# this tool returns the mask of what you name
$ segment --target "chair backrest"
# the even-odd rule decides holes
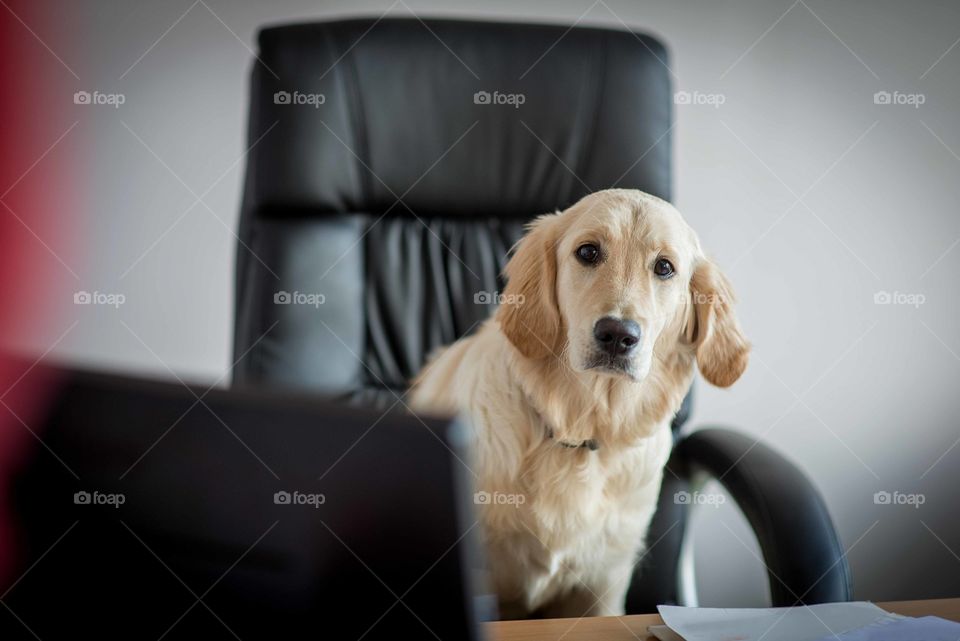
[[[533,216],[564,208],[591,191],[616,186],[638,188],[669,199],[671,92],[663,45],[649,36],[605,29],[416,19],[353,20],[266,28],[259,35],[260,54],[252,75],[248,165],[238,251],[235,351],[237,381],[304,386],[338,392],[385,388],[400,392],[434,348],[452,342],[490,315],[508,250]]]
[[[493,311],[508,250],[522,236],[524,224],[537,215],[565,208],[589,192],[612,187],[637,188],[670,200],[672,88],[663,44],[650,36],[610,29],[409,18],[352,20],[265,28],[259,35],[259,54],[252,71],[248,163],[237,260],[234,382],[307,387],[376,406],[393,406],[431,351],[468,333]],[[666,595],[646,592],[630,602],[655,604],[671,598],[672,582]],[[653,567],[669,573],[676,564],[676,546],[661,545],[675,551]],[[676,431],[687,414],[687,402],[673,425]]]

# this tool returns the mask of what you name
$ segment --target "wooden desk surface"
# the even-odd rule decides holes
[[[662,624],[662,619],[657,614],[617,617],[602,617],[578,619],[561,619],[497,622],[485,624],[490,641],[558,641],[561,637],[565,641],[657,641],[647,633],[647,626]],[[908,616],[933,615],[960,622],[960,598],[917,601],[881,602],[876,605],[888,611]]]

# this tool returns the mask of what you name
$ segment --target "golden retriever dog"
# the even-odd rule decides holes
[[[564,212],[537,217],[517,246],[504,271],[508,281],[496,314],[471,335],[436,353],[412,386],[411,398],[413,410],[461,414],[470,424],[481,530],[502,618],[622,615],[626,591],[657,502],[664,467],[672,446],[670,423],[690,386],[696,362],[706,381],[723,388],[735,382],[747,366],[749,348],[732,309],[733,296],[729,281],[704,254],[695,233],[669,203],[640,191],[615,189],[590,194]]]

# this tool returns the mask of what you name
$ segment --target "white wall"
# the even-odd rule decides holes
[[[756,349],[750,370],[728,392],[699,387],[694,423],[726,423],[767,440],[800,464],[822,488],[849,552],[859,598],[882,599],[954,596],[960,591],[960,519],[957,515],[960,347],[956,329],[960,182],[960,45],[960,5],[945,2],[703,1],[564,1],[545,6],[532,0],[449,3],[411,1],[394,4],[390,15],[416,14],[565,22],[641,28],[663,37],[670,49],[677,90],[723,95],[724,104],[677,107],[675,195],[678,206],[731,277],[742,299],[739,313]],[[76,42],[50,43],[81,79],[62,72],[65,100],[77,89],[123,92],[127,101],[120,109],[76,107],[64,149],[81,157],[92,174],[88,200],[77,207],[76,235],[61,242],[85,247],[84,255],[71,259],[78,281],[65,272],[63,314],[22,337],[17,348],[43,352],[74,320],[79,321],[52,351],[61,360],[140,373],[212,382],[226,374],[230,359],[234,242],[242,178],[248,73],[255,30],[264,23],[383,13],[390,2],[216,1],[190,2],[76,1],[71,8]],[[741,516],[729,505],[697,513],[697,555],[702,604],[746,605],[763,600],[763,570]],[[71,306],[68,293],[78,289],[123,293],[128,301],[119,309]],[[924,493],[923,507],[874,505],[873,494],[880,490]],[[873,104],[879,90],[924,94],[921,107]],[[924,295],[921,307],[873,304],[879,290]],[[222,175],[204,201],[178,219]]]

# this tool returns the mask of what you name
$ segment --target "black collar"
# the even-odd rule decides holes
[[[583,448],[587,448],[592,451],[596,451],[599,447],[599,442],[595,439],[588,439],[578,443],[573,443],[568,441],[560,440],[556,442],[563,447],[574,449]],[[554,434],[552,428],[547,425],[546,427],[548,439],[554,439]]]
[[[600,445],[598,439],[589,439],[579,442],[572,442],[561,440],[557,440],[558,444],[566,448],[573,449],[587,448],[591,451],[596,451]],[[554,430],[539,411],[535,407],[529,395],[523,392],[528,405],[544,426],[548,438],[554,439]]]

